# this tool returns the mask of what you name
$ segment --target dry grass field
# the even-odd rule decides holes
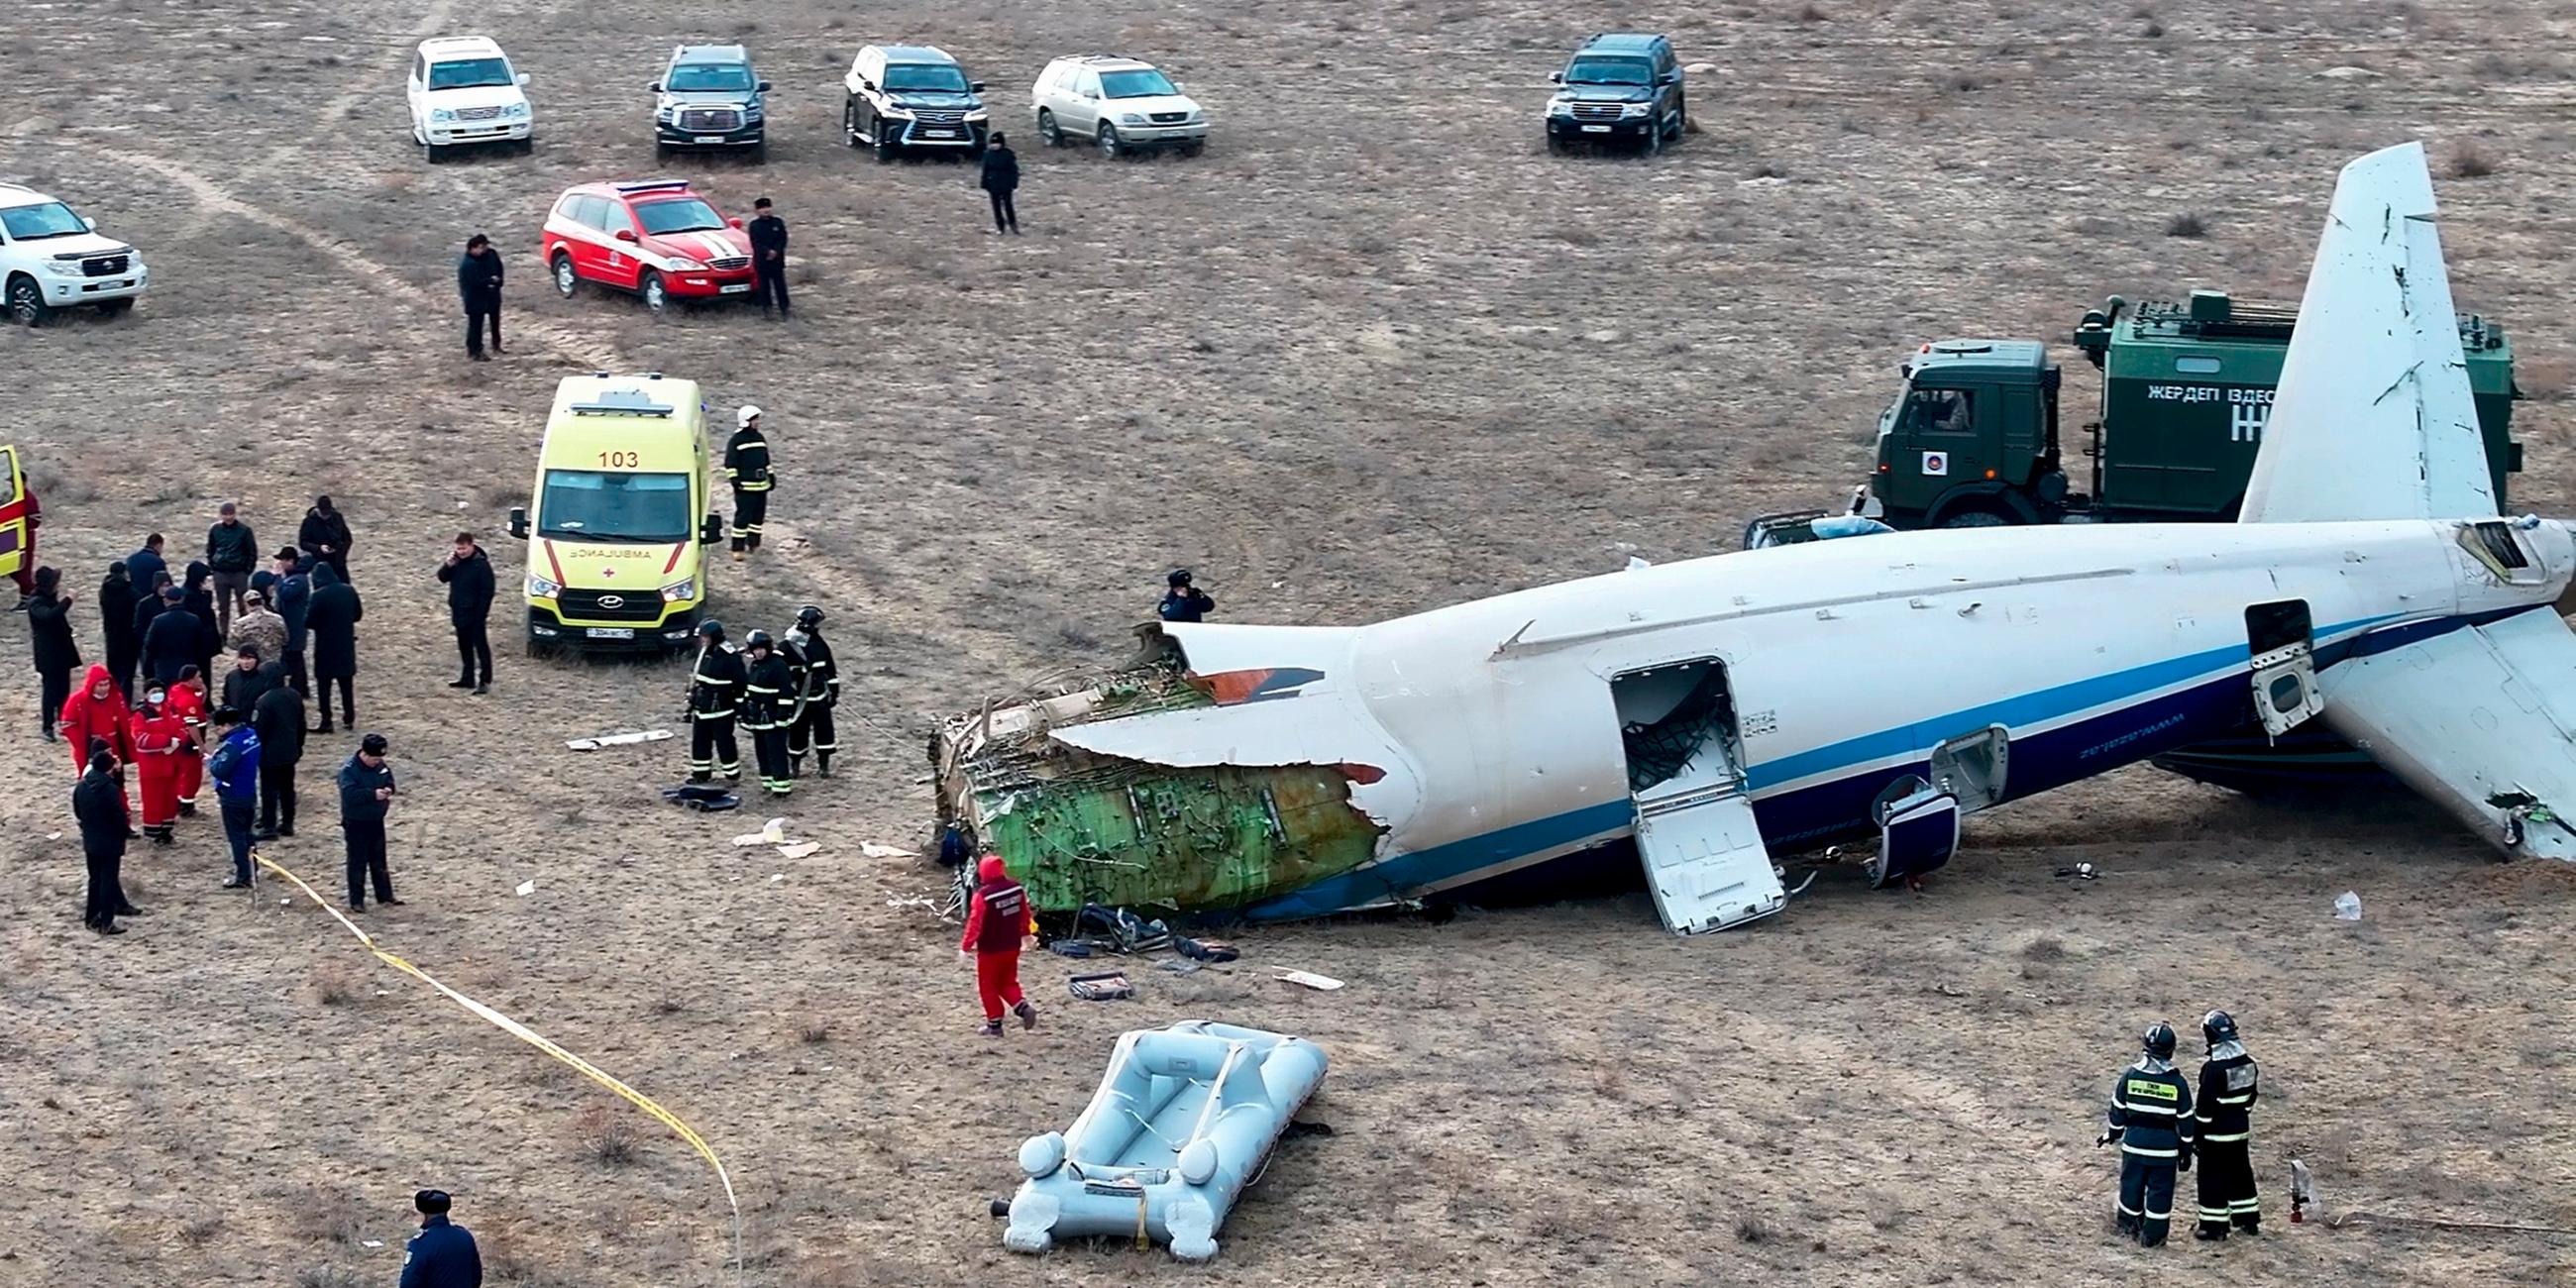
[[[2576,3],[1780,0],[1594,11],[1492,0],[707,5],[539,0],[17,0],[0,10],[0,176],[39,183],[145,249],[157,289],[127,320],[0,333],[11,437],[31,458],[88,650],[98,574],[153,529],[186,548],[226,498],[273,544],[327,490],[359,527],[363,727],[389,734],[401,775],[393,864],[409,906],[367,916],[383,944],[658,1096],[721,1151],[742,1191],[747,1284],[1700,1285],[2575,1283],[2576,1243],[2544,1235],[2288,1225],[2286,1160],[2310,1161],[2333,1209],[2576,1226],[2576,1078],[2564,939],[2576,873],[2512,866],[2404,801],[2365,811],[2264,806],[2138,769],[1976,820],[1966,853],[1921,896],[1876,896],[1835,874],[1773,924],[1697,942],[1666,939],[1644,898],[1246,931],[1233,975],[1142,973],[1136,1002],[1084,1006],[1033,959],[1044,1028],[983,1045],[950,930],[901,900],[934,890],[932,868],[859,850],[921,837],[929,720],[1064,662],[1114,658],[1172,562],[1197,567],[1231,620],[1340,623],[1731,544],[1749,514],[1828,500],[1857,477],[1899,353],[1943,333],[2062,336],[2104,293],[2296,295],[2336,167],[2370,147],[2422,136],[2437,156],[2457,296],[2509,326],[2523,361],[2524,504],[2571,510]],[[229,894],[213,818],[127,864],[144,917],[117,941],[84,933],[61,749],[37,740],[33,678],[9,687],[0,972],[0,1286],[392,1284],[416,1186],[449,1188],[500,1286],[731,1284],[722,1198],[703,1164],[646,1118],[369,958],[315,908]],[[847,673],[844,774],[803,785],[786,814],[823,852],[797,862],[727,844],[758,818],[686,816],[655,797],[683,759],[673,744],[574,754],[563,738],[673,721],[682,666],[526,661],[505,613],[497,691],[455,695],[436,562],[460,523],[487,532],[508,583],[521,551],[497,529],[523,493],[554,380],[591,367],[664,370],[766,408],[782,471],[771,556],[718,588],[737,629],[824,604]],[[1308,1112],[1337,1133],[1286,1142],[1201,1271],[1119,1245],[1010,1258],[983,1203],[1011,1187],[1016,1143],[1078,1111],[1118,1030],[1199,1015],[1311,1034],[1335,1064]],[[744,39],[777,89],[771,163],[674,162],[734,212],[769,194],[797,230],[796,321],[553,296],[534,256],[542,211],[567,183],[654,173],[644,87],[678,38]],[[1218,115],[1204,158],[1124,164],[1023,144],[1025,238],[993,239],[965,167],[877,163],[838,144],[839,76],[861,43],[931,39],[960,54],[1016,134],[1047,56],[1106,48],[1160,59]],[[2272,1207],[2262,1242],[2141,1251],[2112,1242],[2097,1104],[2142,1023],[2232,1007],[2268,1073],[2255,1146]],[[1547,73],[1585,31],[1618,24],[1671,32],[1691,63],[1697,133],[1656,160],[1547,156],[1537,122]],[[400,81],[413,41],[459,29],[496,35],[535,80],[538,151],[426,167],[406,139]],[[476,229],[510,256],[509,357],[465,363],[449,265]],[[307,756],[305,834],[273,853],[329,889],[340,868],[325,779],[348,745]],[[1283,965],[1347,978],[1328,996],[1270,982]],[[2070,425],[2090,417],[2089,370],[2069,348]]]

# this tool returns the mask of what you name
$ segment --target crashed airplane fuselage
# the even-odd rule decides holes
[[[2278,732],[2317,716],[2507,849],[2568,856],[2576,842],[2548,805],[2575,774],[2576,646],[2550,607],[2576,572],[2576,546],[2561,523],[2496,518],[2455,328],[2413,322],[2451,317],[2420,146],[2365,157],[2344,173],[2241,524],[1931,530],[1745,551],[1530,589],[1357,628],[1167,625],[1165,659],[1071,692],[951,720],[939,747],[942,808],[1011,861],[1045,911],[1098,901],[1278,919],[1423,899],[1633,837],[1663,920],[1679,932],[1719,929],[1777,911],[1785,899],[1770,855],[1876,833],[1872,876],[1892,881],[1946,861],[1961,817],[2257,722]]]

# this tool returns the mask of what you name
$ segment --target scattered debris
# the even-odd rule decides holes
[[[1198,962],[1215,963],[1236,961],[1240,956],[1240,950],[1229,942],[1218,940],[1202,940],[1176,935],[1171,940],[1172,948],[1183,957]]]
[[[1633,572],[1647,569],[1653,566],[1650,562],[1640,556],[1632,554],[1628,556],[1623,570]]]
[[[50,841],[62,839],[63,833],[60,832],[48,833],[46,839]]]
[[[1277,976],[1280,981],[1295,984],[1318,991],[1337,991],[1345,986],[1344,981],[1334,978],[1300,970],[1289,970]]]
[[[882,845],[871,842],[863,842],[861,848],[864,857],[873,859],[894,858],[920,858],[918,851]]]
[[[2337,920],[2356,922],[2362,920],[2362,907],[2360,898],[2356,892],[2348,891],[2336,897],[2334,904],[2334,914]]]
[[[782,818],[770,818],[759,832],[739,835],[733,838],[733,843],[737,848],[762,844],[781,845],[786,843],[784,828],[786,820]]]
[[[2061,867],[2055,870],[2054,875],[2059,878],[2090,881],[2098,879],[2102,874],[2094,865],[2088,862],[2080,862],[2070,867]]]
[[[809,856],[817,852],[822,848],[820,842],[807,841],[782,845],[777,847],[782,857],[791,860],[798,860]]]
[[[655,729],[647,731],[620,733],[568,740],[565,745],[570,749],[580,751],[596,750],[604,747],[629,745],[667,740],[674,736],[668,729]]]
[[[516,894],[523,897],[533,894],[537,888],[537,882],[533,879],[529,879],[518,884],[515,889]]]
[[[1075,999],[1091,1001],[1126,1000],[1134,998],[1134,988],[1123,972],[1110,971],[1070,976],[1068,982],[1068,991]]]
[[[2380,73],[2361,67],[2350,65],[2343,65],[2326,69],[2318,74],[2324,78],[2338,80],[2379,79]]]
[[[664,789],[663,798],[698,812],[723,812],[739,808],[740,798],[726,788],[710,784],[690,783]]]
[[[785,879],[784,873],[773,873],[768,880],[772,883],[782,883]]]
[[[379,1249],[385,1246],[382,1240],[370,1240],[361,1240],[361,1246],[370,1249]]]

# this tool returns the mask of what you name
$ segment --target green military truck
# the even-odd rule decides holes
[[[2089,491],[2077,491],[2078,472],[2061,458],[2058,371],[2041,343],[2026,340],[1946,340],[1927,344],[1900,365],[1907,384],[1879,419],[1875,466],[1867,488],[1874,516],[1899,529],[2090,521],[2232,521],[2241,506],[2296,318],[2295,309],[2236,303],[2224,291],[2196,290],[2185,303],[2149,303],[2132,309],[2117,295],[2083,317],[2072,339],[2102,375],[2099,420],[2086,424]],[[2514,385],[2511,350],[2500,326],[2464,313],[2459,328],[2500,506],[2506,495],[2506,475],[2521,470],[2521,447],[2508,436]]]

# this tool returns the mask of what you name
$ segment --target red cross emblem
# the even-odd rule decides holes
[[[600,575],[604,578],[614,578],[614,568],[603,568]]]

